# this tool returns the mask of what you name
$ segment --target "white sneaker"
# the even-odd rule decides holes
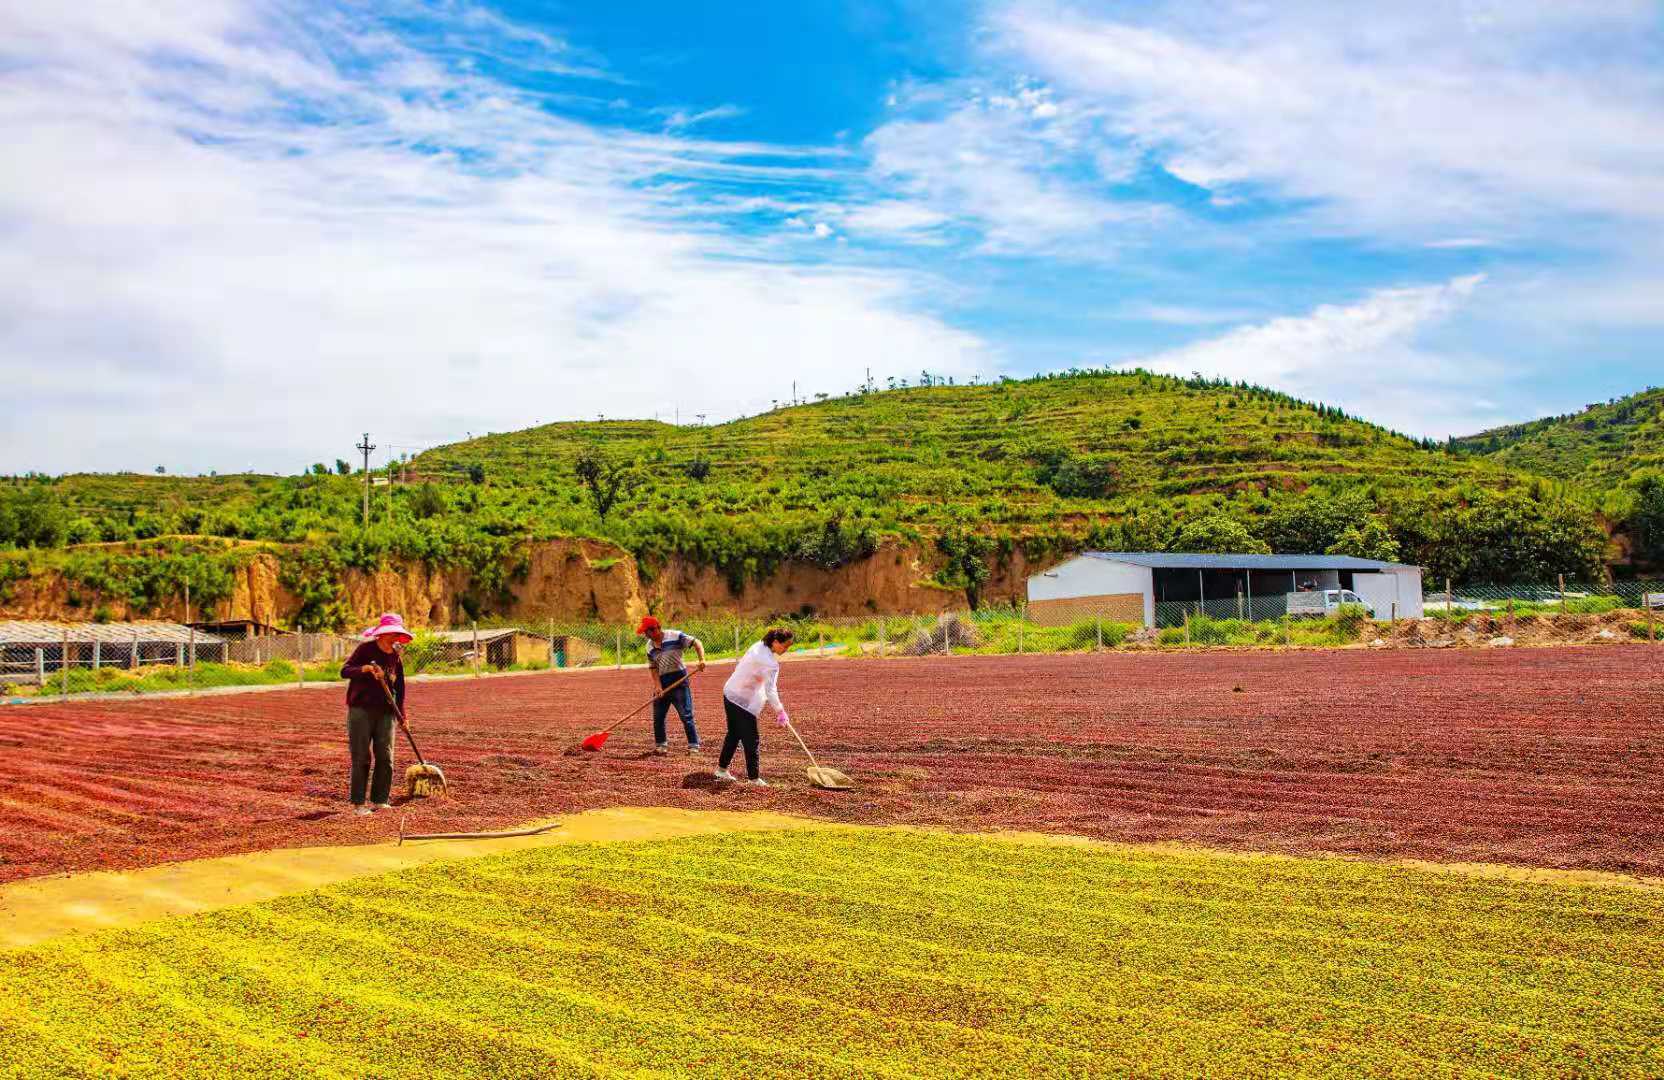
[[[653,753],[657,755],[667,755],[669,748],[668,744],[657,744],[654,749]]]
[[[693,744],[688,747],[688,752],[690,757],[696,757],[700,756],[702,752],[702,748],[700,744]]]
[[[734,782],[738,779],[728,770],[719,768],[714,771],[713,775],[715,780],[719,782]]]
[[[374,810],[389,810],[393,809],[393,805],[389,802],[380,802],[374,804]]]
[[[768,780],[759,777],[748,780],[748,782],[751,786],[762,787],[770,786]]]
[[[360,816],[367,816],[373,814],[374,810],[370,807],[362,804],[353,804],[353,814]]]

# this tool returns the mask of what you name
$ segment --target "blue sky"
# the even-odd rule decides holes
[[[732,418],[790,397],[926,370],[968,379],[1098,364],[1203,372],[1269,384],[1415,433],[1442,436],[1580,406],[1664,381],[1664,16],[1658,3],[1471,0],[1385,5],[997,0],[805,0],[717,4],[419,0],[158,0],[149,4],[20,2],[0,11],[0,236],[0,366],[17,396],[0,471],[143,468],[289,471],[346,453],[363,429],[394,453],[477,433],[594,415]]]

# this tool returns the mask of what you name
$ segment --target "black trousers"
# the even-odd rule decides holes
[[[745,753],[748,779],[757,779],[760,774],[760,742],[757,716],[730,701],[725,696],[724,703],[727,730],[718,763],[720,768],[727,769],[732,761],[736,748],[743,745]]]
[[[386,803],[390,796],[392,780],[392,736],[394,719],[390,714],[373,712],[360,708],[348,708],[347,728],[351,761],[350,801],[357,806],[364,803],[368,786],[371,802]],[[374,759],[373,780],[371,774],[372,751]]]

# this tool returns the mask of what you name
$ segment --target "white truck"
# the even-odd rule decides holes
[[[1352,590],[1342,589],[1325,589],[1287,593],[1287,610],[1289,615],[1295,617],[1323,617],[1334,614],[1339,608],[1349,605],[1361,606],[1370,611],[1368,603]]]

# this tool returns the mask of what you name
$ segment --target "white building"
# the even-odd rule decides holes
[[[1187,610],[1217,617],[1275,618],[1287,612],[1287,594],[1305,589],[1351,589],[1369,606],[1376,619],[1422,617],[1422,573],[1418,566],[1343,556],[1300,555],[1086,552],[1027,580],[1028,616],[1041,625],[1060,625],[1091,617],[1143,623],[1147,627],[1176,624]]]

